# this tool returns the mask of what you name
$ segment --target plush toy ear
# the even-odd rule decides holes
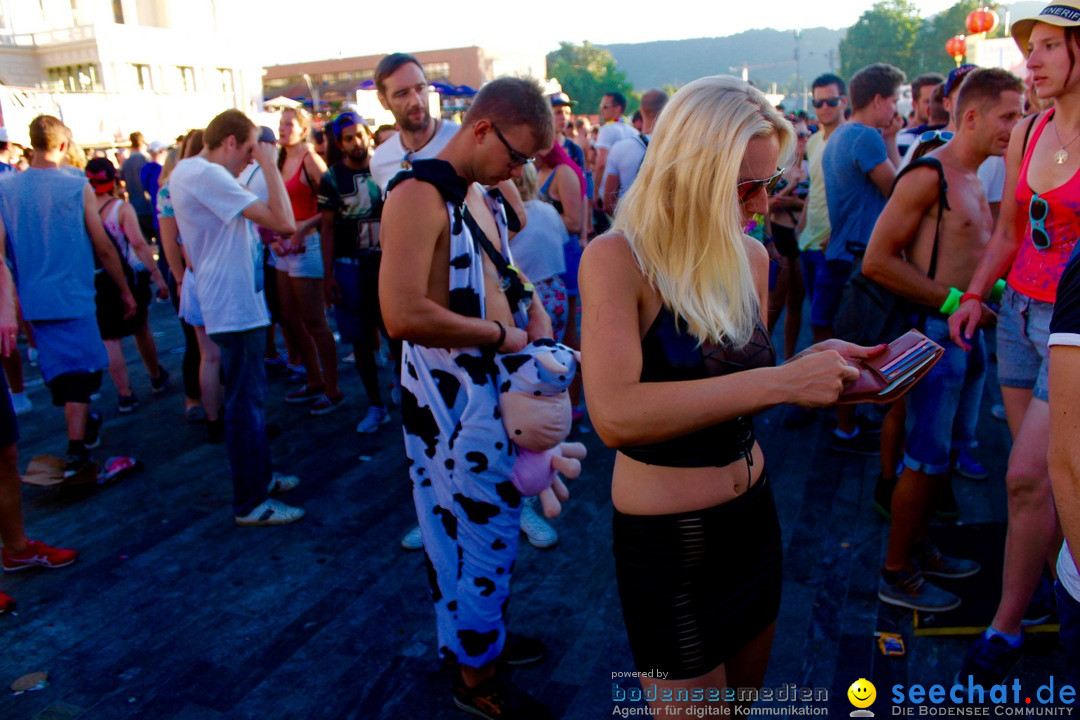
[[[549,351],[540,353],[535,356],[536,362],[543,367],[556,375],[566,373],[569,369],[555,360],[553,353]]]

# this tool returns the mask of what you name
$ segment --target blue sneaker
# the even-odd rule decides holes
[[[967,686],[967,676],[972,676],[974,683],[979,684],[986,688],[1003,683],[1023,653],[1023,644],[1014,648],[1002,636],[994,634],[989,639],[983,633],[972,643],[967,652],[961,668],[953,682]]]
[[[970,480],[981,481],[988,479],[989,475],[989,471],[970,455],[970,451],[966,450],[960,450],[954,468],[955,472],[959,475]]]

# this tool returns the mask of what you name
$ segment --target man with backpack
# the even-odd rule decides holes
[[[927,540],[927,531],[936,497],[942,492],[958,452],[972,445],[986,370],[986,353],[981,332],[973,334],[970,354],[949,341],[948,317],[959,306],[963,288],[967,287],[989,240],[994,222],[977,171],[987,157],[1005,153],[1012,129],[1021,116],[1022,83],[1004,69],[982,69],[972,72],[961,87],[955,111],[955,136],[945,145],[908,165],[898,178],[868,242],[861,272],[907,302],[923,333],[946,349],[943,359],[907,394],[907,433],[902,472],[892,496],[892,526],[878,593],[882,602],[928,612],[943,612],[959,606],[960,598],[923,580],[924,575],[958,579],[979,572],[975,561],[946,557]],[[991,312],[984,306],[984,320],[990,320]]]

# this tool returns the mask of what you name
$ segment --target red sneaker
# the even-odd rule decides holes
[[[0,592],[0,614],[13,610],[16,604],[14,599],[2,592]]]
[[[27,550],[23,553],[17,555],[4,548],[0,552],[4,572],[15,572],[38,566],[49,568],[57,568],[66,566],[75,562],[78,555],[77,551],[51,547],[39,541],[28,541]]]

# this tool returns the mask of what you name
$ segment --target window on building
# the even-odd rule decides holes
[[[218,71],[222,94],[226,96],[230,96],[234,93],[233,73],[231,69],[223,68],[218,68],[217,73]]]
[[[47,68],[47,74],[50,88],[56,91],[77,93],[82,92],[95,92],[99,90],[97,68],[93,65],[78,65]]]
[[[135,71],[135,77],[137,85],[139,89],[148,91],[153,89],[149,65],[141,64],[133,64],[132,66]]]
[[[436,63],[428,63],[423,65],[423,69],[426,77],[430,81],[442,80],[443,81],[448,80],[450,75],[450,67],[448,62],[438,62]]]
[[[185,92],[195,92],[195,81],[194,70],[192,67],[184,66],[177,66],[177,70],[179,75],[179,87]]]
[[[115,24],[124,24],[124,17],[123,13],[122,0],[113,0],[112,5]]]

